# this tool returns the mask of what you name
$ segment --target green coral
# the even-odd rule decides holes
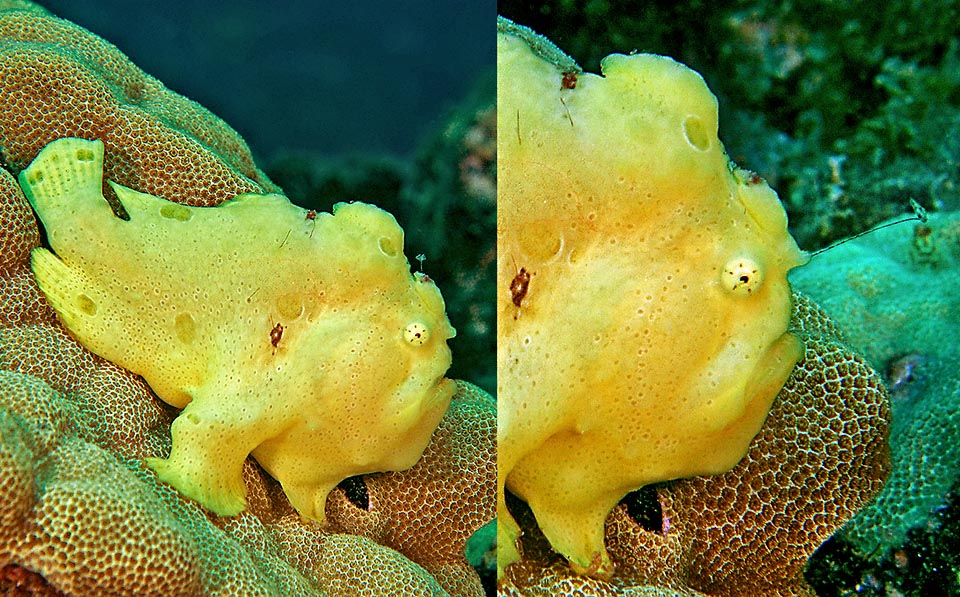
[[[844,529],[843,536],[860,554],[878,561],[909,541],[911,529],[934,528],[951,490],[960,480],[960,325],[960,307],[954,298],[960,294],[960,214],[932,214],[928,223],[888,227],[820,255],[790,275],[793,286],[818,301],[845,332],[846,340],[879,370],[885,371],[892,397],[893,421],[891,431],[892,473],[881,493]]]

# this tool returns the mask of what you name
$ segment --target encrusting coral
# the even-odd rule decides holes
[[[186,205],[215,206],[244,193],[268,193],[278,190],[257,170],[243,141],[218,118],[142,73],[112,46],[80,28],[25,2],[0,3],[0,147],[5,168],[0,170],[0,530],[0,587],[7,589],[16,577],[44,578],[48,591],[76,595],[482,595],[478,578],[463,556],[466,538],[493,517],[494,403],[489,396],[467,383],[458,381],[451,402],[418,463],[410,470],[353,477],[326,499],[326,527],[305,523],[277,482],[250,458],[243,463],[242,477],[247,493],[247,509],[233,517],[215,516],[156,477],[143,461],[170,453],[170,426],[178,412],[158,400],[144,380],[84,349],[62,326],[32,277],[28,256],[41,242],[35,219],[14,178],[48,143],[67,136],[101,140],[105,148],[104,177],[118,184]],[[121,210],[111,187],[103,187],[115,210]],[[265,330],[267,349],[272,349],[270,330]]]
[[[0,3],[4,18],[0,19],[0,78],[4,91],[0,96],[0,145],[4,162],[14,172],[24,169],[47,143],[63,137],[100,138],[106,146],[105,179],[182,204],[212,206],[246,192],[262,193],[280,191],[255,165],[245,142],[232,128],[198,104],[167,89],[161,82],[143,72],[115,47],[71,22],[56,18],[30,2],[5,0]]]
[[[814,595],[802,576],[808,556],[879,490],[887,473],[887,402],[879,376],[841,344],[830,320],[806,299],[791,296],[785,273],[805,260],[786,230],[786,216],[776,196],[760,178],[730,164],[716,135],[716,101],[696,73],[664,57],[613,55],[603,61],[604,78],[584,74],[547,40],[502,19],[498,49],[499,171],[499,463],[498,486],[500,592],[504,595],[636,595],[787,596]]]

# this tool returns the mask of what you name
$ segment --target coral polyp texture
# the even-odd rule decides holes
[[[785,274],[806,260],[787,231],[785,213],[775,193],[758,176],[732,166],[717,137],[717,102],[696,73],[665,57],[611,55],[602,63],[604,77],[584,73],[547,40],[508,21],[501,21],[498,49],[498,186],[499,458],[498,491],[500,591],[502,595],[625,595],[795,596],[815,594],[802,577],[809,556],[882,487],[888,469],[888,405],[879,376],[840,342],[836,328],[818,308],[792,293]]]
[[[449,333],[437,289],[410,270],[402,256],[402,234],[390,216],[365,204],[343,205],[335,213],[310,217],[272,192],[277,189],[257,170],[243,141],[219,119],[143,74],[109,43],[26,2],[5,2],[0,9],[0,141],[5,169],[0,169],[0,570],[0,589],[29,586],[37,594],[102,595],[482,595],[480,580],[463,555],[467,539],[494,516],[495,407],[491,397],[467,382],[441,381],[448,355],[438,347]],[[302,303],[302,320],[266,281],[233,298],[214,287],[198,286],[199,297],[183,297],[176,280],[200,276],[212,284],[220,267],[237,270],[237,264],[206,268],[197,255],[175,258],[225,232],[255,251],[254,236],[275,248],[342,242],[325,257],[343,282],[364,283],[370,270],[363,254],[397,262],[393,281],[403,280],[407,299],[385,304],[359,337],[349,322],[365,309],[331,302],[338,323],[330,344],[360,381],[364,344],[369,341],[378,376],[399,376],[401,355],[435,351],[441,360],[431,371],[388,386],[388,403],[374,408],[359,401],[361,381],[329,383],[345,399],[326,404],[327,411],[355,408],[368,418],[402,414],[406,391],[438,397],[439,404],[413,404],[437,429],[425,433],[403,459],[407,470],[354,476],[327,494],[329,480],[317,486],[303,505],[281,477],[291,450],[274,442],[263,451],[288,452],[272,478],[254,458],[237,458],[237,444],[225,437],[207,453],[228,455],[247,507],[235,516],[217,516],[164,481],[147,464],[177,453],[176,408],[159,399],[147,382],[157,385],[176,406],[183,406],[215,371],[232,366],[216,358],[244,333],[224,332],[211,314],[254,305],[261,295],[273,298],[271,310],[232,317],[255,324],[257,359],[274,362],[257,388],[282,386],[283,370],[297,370],[289,358],[308,344],[310,304]],[[86,349],[79,341],[119,350],[108,356],[135,368],[135,345],[163,336],[163,313],[173,300],[196,307],[189,318],[173,316],[172,335],[149,348],[164,372],[146,380]],[[160,241],[175,226],[188,226],[225,212],[237,217],[180,243]],[[152,309],[119,300],[158,268],[170,273],[139,294],[159,301]],[[29,203],[14,175],[20,174],[40,212],[55,218],[46,224],[54,254],[45,250]],[[244,403],[247,416],[309,408],[283,402]],[[96,242],[125,238],[140,247],[83,246],[87,226],[100,226]],[[329,438],[321,449],[303,436],[303,453],[358,447],[351,438]],[[283,286],[305,271],[285,262],[274,267],[270,278]],[[31,251],[50,269],[36,268],[55,306],[51,306],[29,267]],[[133,334],[86,321],[96,313],[122,322]],[[224,391],[257,368],[253,365],[221,382]],[[181,341],[193,337],[197,355],[193,366]],[[135,277],[97,273],[103,263]],[[55,307],[78,327],[74,335],[63,326]],[[58,193],[74,183],[87,190],[76,195]],[[265,261],[242,268],[245,275],[270,266]],[[301,376],[298,393],[309,392],[310,380]],[[424,303],[437,309],[406,317]],[[323,369],[323,350],[315,350],[316,369]],[[403,422],[383,423],[402,436]],[[144,259],[139,268],[131,266],[138,250]],[[374,282],[373,296],[390,294]],[[257,448],[244,438],[242,453]],[[215,458],[209,480],[217,481]]]
[[[142,71],[114,46],[73,23],[55,17],[30,2],[0,1],[0,79],[4,92],[0,96],[0,149],[4,163],[14,171],[24,169],[47,143],[66,136],[102,140],[106,147],[105,178],[134,189],[188,205],[216,205],[243,192],[270,192],[279,190],[255,165],[246,143],[233,129],[202,106],[167,89],[162,83]]]
[[[788,328],[792,304],[786,273],[805,259],[787,231],[785,213],[773,191],[756,175],[732,167],[717,137],[717,102],[697,73],[666,57],[610,55],[603,63],[603,76],[577,73],[530,31],[502,20],[498,46],[498,176],[499,466],[500,485],[528,502],[548,540],[578,571],[602,577],[613,572],[603,544],[603,522],[615,505],[629,490],[679,477],[726,472],[740,461],[804,348]],[[517,531],[500,501],[501,563],[510,563]]]

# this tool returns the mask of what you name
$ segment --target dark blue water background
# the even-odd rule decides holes
[[[334,2],[328,1],[222,1],[40,0],[49,10],[90,30],[120,47],[136,64],[174,90],[203,104],[244,135],[259,160],[268,159],[283,149],[304,150],[324,154],[367,153],[409,156],[423,136],[440,124],[443,114],[466,94],[478,70],[494,67],[494,3],[490,0],[457,2],[439,0]]]

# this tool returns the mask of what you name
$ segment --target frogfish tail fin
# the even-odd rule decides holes
[[[48,229],[55,227],[58,222],[70,217],[81,208],[86,211],[92,208],[112,214],[109,205],[103,197],[102,186],[103,174],[104,146],[101,141],[75,138],[62,138],[52,142],[42,149],[30,165],[19,174],[19,182],[28,200]]]

